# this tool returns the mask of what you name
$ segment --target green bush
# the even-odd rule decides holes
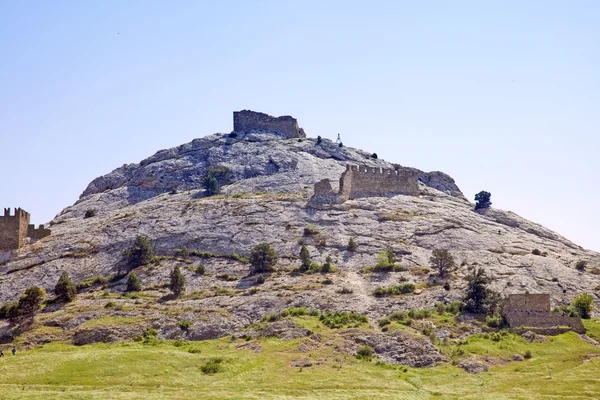
[[[541,252],[539,249],[533,249],[532,252],[532,254],[537,256],[541,256],[542,253]]]
[[[199,264],[196,268],[195,273],[198,275],[204,275],[205,273],[205,266],[203,264]]]
[[[376,289],[373,293],[374,296],[379,297],[391,296],[403,294],[413,293],[415,289],[415,285],[411,283],[403,284],[388,287],[380,288]]]
[[[391,323],[390,319],[386,318],[384,318],[379,321],[379,326],[381,327],[391,324]]]
[[[72,302],[75,298],[77,294],[77,287],[69,277],[67,272],[63,271],[54,289],[54,292],[58,300],[64,302]]]
[[[170,275],[170,282],[169,287],[172,293],[177,297],[178,297],[185,292],[185,278],[181,272],[180,268],[177,266],[175,266]]]
[[[258,276],[254,281],[254,285],[260,285],[264,284],[266,280],[264,276],[260,275],[262,276]]]
[[[438,270],[439,276],[443,278],[447,276],[455,267],[455,262],[453,257],[450,252],[446,249],[434,249],[430,258],[430,262],[432,267]]]
[[[27,317],[33,317],[39,310],[42,304],[46,299],[46,291],[42,288],[36,286],[32,286],[27,288],[19,300],[18,305],[19,315]]]
[[[137,235],[135,240],[133,244],[130,248],[125,250],[123,253],[125,255],[128,267],[131,269],[144,265],[149,264],[153,260],[154,256],[154,251],[149,242],[148,238],[141,235]]]
[[[326,312],[322,313],[319,319],[322,323],[330,328],[355,327],[362,325],[360,324],[368,323],[368,318],[364,315],[353,312],[337,311],[332,312],[327,310]]]
[[[218,373],[223,371],[223,369],[222,365],[223,359],[219,357],[215,357],[217,358],[212,358],[203,363],[201,367],[200,368],[203,374],[213,374]]]
[[[318,234],[319,232],[318,227],[312,224],[310,224],[304,227],[304,236],[313,236]]]
[[[356,358],[362,360],[369,361],[373,358],[374,354],[375,354],[373,349],[369,346],[363,346],[358,350],[356,354]]]
[[[301,265],[302,269],[308,269],[308,268],[311,264],[311,259],[309,250],[303,245],[301,248],[299,255],[302,264]]]
[[[355,238],[350,238],[347,246],[347,250],[352,252],[356,250],[358,247],[358,245],[354,239]]]
[[[278,261],[278,257],[276,253],[270,246],[268,243],[264,242],[259,244],[253,248],[250,254],[249,260],[252,266],[251,273],[266,272],[273,271]]]
[[[13,320],[19,317],[19,303],[17,302],[10,302],[2,305],[0,309],[0,318],[3,319],[11,319]]]
[[[475,199],[476,203],[475,209],[489,208],[492,204],[490,200],[491,196],[492,195],[488,192],[484,191],[481,191],[475,195]]]
[[[593,309],[593,295],[586,293],[582,293],[571,302],[571,307],[580,317],[584,319],[588,319],[591,317],[591,313]]]
[[[584,260],[578,260],[576,264],[576,268],[577,270],[582,272],[585,271],[585,270],[587,266],[587,262]]]
[[[378,159],[378,157],[377,153],[372,153],[371,158],[376,159]]]
[[[451,290],[451,287],[449,282],[447,280],[443,285],[444,290],[449,291]]]
[[[127,292],[138,292],[142,290],[141,280],[138,277],[133,271],[129,275],[127,282],[126,289]]]
[[[96,215],[96,211],[93,209],[89,209],[85,211],[84,219],[85,219],[93,217]]]
[[[99,275],[95,276],[93,276],[85,279],[79,282],[76,286],[78,290],[83,289],[84,289],[95,286],[101,286],[106,284],[109,282],[109,278]]]
[[[504,322],[502,317],[498,315],[494,315],[490,316],[486,316],[486,325],[489,327],[495,328],[499,328],[503,326]]]
[[[322,139],[320,135],[317,137],[317,140],[316,144],[318,145],[322,143]]]
[[[175,250],[175,255],[184,259],[188,259],[190,254],[189,250],[188,249],[185,245],[184,247],[176,249]]]
[[[529,359],[532,358],[532,352],[529,350],[527,350],[523,356],[525,359]]]
[[[178,326],[183,330],[187,330],[191,327],[192,323],[190,320],[186,319],[183,319],[178,322]]]

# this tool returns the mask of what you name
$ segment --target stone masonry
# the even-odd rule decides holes
[[[10,208],[4,208],[4,216],[0,216],[0,251],[9,251],[18,249],[26,244],[26,237],[34,240],[38,240],[50,235],[51,231],[42,225],[37,229],[33,224],[29,224],[30,220],[30,214],[20,208],[15,209],[14,215],[11,215]]]
[[[286,138],[305,138],[306,135],[303,129],[299,127],[296,119],[290,116],[286,116],[274,117],[264,113],[256,112],[249,110],[241,110],[233,113],[233,122],[234,124],[233,131],[239,134],[245,134],[253,131],[265,131],[278,133]]]
[[[581,333],[586,333],[586,331],[579,317],[570,317],[558,312],[551,312],[550,294],[510,294],[504,301],[502,309],[502,314],[511,328],[517,328],[522,326],[536,328],[555,328],[565,326],[570,327],[574,332]]]
[[[314,195],[311,201],[315,202],[330,203],[343,202],[350,199],[373,196],[402,195],[408,195],[417,196],[419,193],[418,172],[410,169],[386,169],[370,167],[358,166],[348,164],[340,179],[339,193],[333,192],[330,181],[326,179],[316,183],[314,187]]]

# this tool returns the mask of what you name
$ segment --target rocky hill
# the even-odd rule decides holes
[[[364,197],[337,204],[312,204],[313,185],[325,178],[336,184],[347,164],[397,169],[405,167],[372,157],[371,153],[339,145],[328,140],[285,138],[275,132],[251,132],[242,134],[214,134],[168,150],[162,150],[137,164],[125,165],[91,182],[74,205],[66,208],[51,222],[52,235],[11,253],[0,253],[0,303],[17,300],[26,287],[39,284],[51,293],[62,270],[81,286],[77,302],[66,306],[49,304],[37,322],[44,326],[61,328],[40,341],[67,339],[82,343],[133,338],[150,325],[164,338],[209,339],[255,330],[254,335],[306,335],[285,323],[266,334],[250,326],[266,316],[296,305],[321,310],[353,311],[366,315],[373,324],[393,311],[428,308],[439,302],[452,302],[463,297],[467,274],[480,265],[493,277],[492,288],[501,293],[551,293],[553,305],[567,304],[580,292],[594,293],[596,302],[600,293],[600,254],[586,250],[538,224],[526,220],[513,213],[492,208],[477,213],[450,176],[440,172],[419,172],[419,196]],[[444,359],[425,338],[416,339],[396,333],[389,335],[376,331],[367,339],[390,350],[381,354],[385,360],[428,366]],[[130,247],[137,235],[147,236],[158,256],[155,262],[135,269],[145,288],[136,296],[123,296],[126,279],[122,251]],[[279,255],[278,270],[257,280],[245,258],[254,246],[267,241]],[[449,249],[458,263],[446,290],[428,264],[433,248]],[[315,262],[322,263],[331,256],[336,271],[327,275],[297,273],[299,250],[305,244]],[[373,273],[363,269],[376,263],[376,255],[383,249],[392,249],[403,269],[397,272]],[[170,300],[165,284],[174,265],[180,265],[187,281],[185,297]],[[400,283],[414,283],[417,289],[412,294],[388,297],[373,297],[374,290]],[[206,196],[201,186],[209,170],[215,173],[223,186],[221,195]],[[89,321],[111,317],[129,318],[133,322],[125,327],[90,328]],[[9,322],[0,322],[0,334],[8,341],[16,334]],[[405,343],[403,352],[385,345],[388,341]],[[181,330],[177,323],[183,319],[191,321],[189,329]],[[579,260],[588,262],[585,272],[574,267]],[[199,264],[205,265],[205,275],[195,273]],[[351,238],[358,246],[354,251],[347,248]],[[84,218],[87,209],[96,211],[94,217]],[[187,256],[180,251],[187,247],[191,255]]]

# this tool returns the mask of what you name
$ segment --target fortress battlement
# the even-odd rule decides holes
[[[30,214],[21,208],[15,208],[13,215],[10,208],[4,208],[4,215],[0,216],[0,251],[7,251],[19,249],[26,243],[26,237],[36,241],[50,235],[51,231],[41,224],[38,229],[32,224],[30,224]]]
[[[274,132],[283,136],[288,139],[293,138],[305,138],[306,136],[303,129],[299,127],[296,119],[291,116],[287,116],[274,117],[264,113],[247,110],[233,112],[233,131],[237,133],[244,134],[254,131],[259,131]]]

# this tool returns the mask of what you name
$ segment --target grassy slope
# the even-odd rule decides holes
[[[263,351],[259,353],[237,347],[249,344],[241,340],[224,339],[180,344],[165,342],[152,345],[137,343],[103,344],[78,347],[62,343],[55,343],[0,359],[0,399],[186,399],[190,398],[251,399],[311,399],[316,398],[339,399],[429,399],[593,399],[600,397],[600,349],[582,340],[577,334],[569,333],[555,337],[544,343],[529,343],[517,336],[509,335],[498,343],[477,334],[461,346],[465,357],[475,356],[496,361],[490,372],[474,375],[448,364],[429,369],[413,369],[362,361],[333,352],[334,344],[340,340],[335,331],[323,327],[314,318],[302,317],[295,320],[323,335],[323,342],[328,344],[308,353],[298,352],[299,339],[287,341],[268,339],[258,341]],[[223,372],[212,375],[204,375],[199,368],[209,357],[223,357]],[[301,369],[289,364],[299,358],[309,358],[314,366]],[[522,354],[529,349],[534,357],[522,362],[509,361],[514,353]],[[593,334],[600,332],[600,324],[586,321]],[[550,380],[548,366],[553,373]],[[451,347],[442,350],[451,353]]]

